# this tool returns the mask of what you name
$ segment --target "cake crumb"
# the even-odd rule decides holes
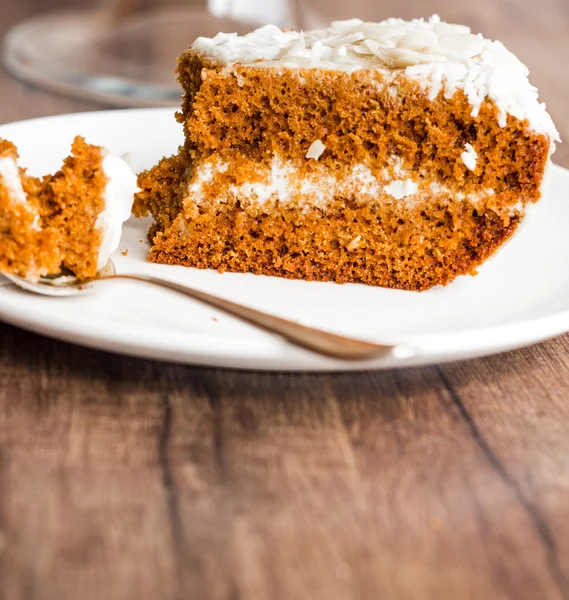
[[[315,140],[311,145],[306,154],[306,159],[313,159],[318,160],[326,149],[326,147],[321,140]]]
[[[128,249],[123,249],[125,250],[121,250],[121,254],[126,257],[128,254]]]

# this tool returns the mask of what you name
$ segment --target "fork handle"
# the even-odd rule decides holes
[[[177,292],[199,301],[217,308],[269,332],[277,334],[296,345],[320,354],[339,359],[355,361],[383,357],[389,355],[403,355],[410,356],[410,350],[401,346],[387,345],[382,345],[338,335],[310,327],[239,304],[196,289],[163,279],[144,275],[117,274],[112,276],[102,277],[97,281],[115,279],[130,280],[154,284]],[[405,353],[400,352],[405,348]]]

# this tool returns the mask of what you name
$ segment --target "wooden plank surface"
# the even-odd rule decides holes
[[[199,369],[127,358],[59,343],[0,323],[0,600],[125,599],[329,600],[352,599],[568,599],[569,593],[569,337],[565,336],[525,350],[457,364],[402,371],[348,375],[277,375]],[[468,22],[489,35],[501,38],[529,64],[564,138],[569,136],[569,115],[565,109],[569,88],[569,5],[563,0],[530,1],[486,0],[453,3],[385,0],[377,5],[377,17],[425,15],[437,11],[448,20]],[[28,88],[0,73],[0,122],[98,107]],[[0,1],[3,28],[40,8],[55,6],[42,0]],[[569,155],[562,145],[555,160],[569,167]],[[342,17],[347,7],[326,5]],[[359,11],[373,18],[370,2]]]

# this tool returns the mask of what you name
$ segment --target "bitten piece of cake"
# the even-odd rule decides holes
[[[138,190],[136,178],[124,160],[112,155],[105,148],[87,144],[81,136],[73,141],[71,156],[66,158],[60,172],[40,178],[30,177],[17,163],[18,157],[16,147],[8,141],[0,140],[0,271],[32,279],[47,275],[58,274],[64,269],[81,279],[94,276],[118,246],[123,224],[130,216],[134,195]]]

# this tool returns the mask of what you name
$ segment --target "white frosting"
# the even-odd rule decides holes
[[[403,199],[403,198],[414,195],[418,192],[418,184],[410,179],[404,180],[396,180],[383,187],[386,193],[387,193],[397,200]]]
[[[15,160],[12,157],[9,156],[0,158],[0,177],[2,178],[2,182],[6,188],[12,200],[18,203],[24,204],[27,203],[27,198],[22,186],[19,169]]]
[[[477,160],[478,156],[475,150],[471,144],[467,143],[465,145],[465,151],[461,155],[461,159],[464,164],[469,170],[474,171],[476,168]]]
[[[495,191],[490,188],[467,194],[460,191],[453,190],[442,184],[435,182],[427,183],[420,173],[407,171],[402,166],[400,158],[394,155],[390,161],[390,166],[375,175],[365,164],[358,164],[346,175],[339,178],[318,162],[311,171],[302,177],[298,176],[297,166],[291,162],[283,161],[276,157],[272,161],[270,167],[259,167],[255,181],[231,185],[217,197],[213,197],[207,187],[213,182],[217,175],[225,173],[228,169],[228,164],[217,157],[199,165],[188,188],[189,199],[198,205],[208,202],[226,202],[228,196],[238,199],[244,205],[263,205],[270,201],[282,203],[298,202],[302,209],[323,208],[336,196],[350,197],[356,189],[360,200],[364,202],[375,202],[384,198],[405,202],[412,202],[433,194],[447,196],[476,205],[495,195]]]
[[[366,23],[358,19],[335,22],[328,28],[303,32],[284,31],[273,25],[266,25],[244,36],[220,33],[213,38],[199,37],[191,48],[229,68],[236,64],[271,67],[334,69],[351,72],[363,69],[379,69],[387,74],[402,73],[407,77],[418,81],[432,101],[441,93],[448,99],[458,90],[463,90],[472,108],[472,115],[477,116],[483,101],[488,98],[495,102],[499,111],[499,125],[505,126],[507,114],[522,120],[527,119],[534,131],[548,135],[552,140],[559,141],[559,136],[544,104],[539,102],[537,90],[529,82],[527,68],[499,42],[488,40],[479,35],[473,35],[468,27],[443,23],[436,14],[427,21],[420,19],[410,21],[391,19],[378,23]],[[397,88],[389,87],[391,97],[397,97]]]
[[[229,192],[237,196],[253,199],[257,204],[264,204],[272,198],[282,202],[288,202],[293,194],[293,189],[289,182],[289,177],[295,170],[291,167],[274,158],[271,165],[271,169],[269,177],[264,181],[230,186]],[[313,187],[314,182],[310,180],[304,180],[305,187],[304,193],[309,194],[313,193],[316,197],[323,192],[327,182],[323,181],[320,193],[317,187]],[[227,169],[222,166],[220,170],[222,171]]]
[[[430,191],[436,194],[441,194],[450,196],[460,201],[467,200],[471,203],[476,204],[481,201],[483,201],[495,195],[495,190],[491,188],[487,188],[467,194],[461,191],[452,190],[448,187],[437,182],[430,182],[429,187]]]
[[[325,207],[335,194],[348,194],[357,188],[359,195],[374,197],[381,193],[382,182],[373,175],[369,168],[362,164],[355,165],[350,174],[340,180],[323,165],[317,164],[312,172],[299,179],[297,168],[293,163],[274,157],[269,168],[259,168],[257,181],[231,185],[228,189],[229,194],[246,202],[261,205],[269,201],[284,203],[297,200],[300,193],[304,205]],[[211,183],[216,175],[227,171],[229,164],[219,159],[215,159],[199,165],[188,189],[192,201],[199,204],[212,199],[205,188]]]
[[[98,269],[102,268],[119,245],[122,232],[123,223],[130,218],[134,196],[139,190],[136,176],[132,171],[125,160],[107,153],[103,158],[102,165],[104,173],[108,180],[104,193],[105,206],[103,210],[98,216],[95,227],[102,230],[102,239],[98,259]]]

